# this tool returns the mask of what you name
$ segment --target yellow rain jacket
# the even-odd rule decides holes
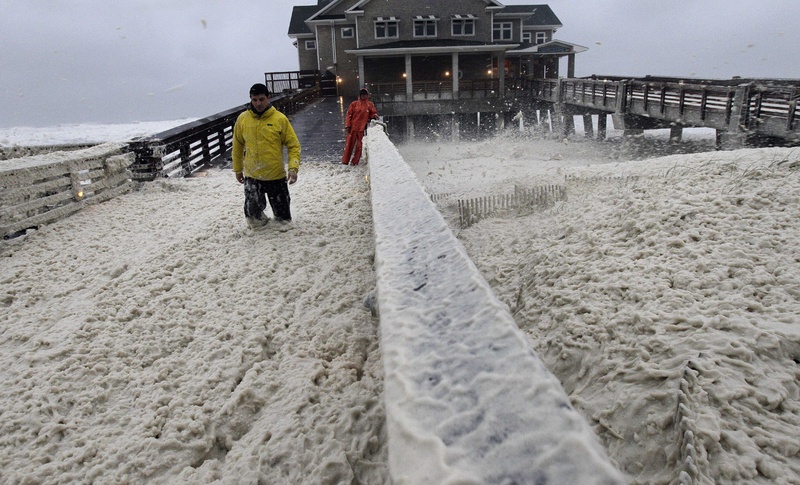
[[[300,157],[301,147],[295,132],[288,119],[274,107],[270,106],[265,112],[259,115],[250,109],[240,114],[235,123],[233,133],[232,160],[233,169],[235,173],[243,172],[244,176],[260,180],[278,180],[286,178],[286,171],[284,167],[284,145],[288,150],[288,166],[290,170],[298,171],[300,164]]]

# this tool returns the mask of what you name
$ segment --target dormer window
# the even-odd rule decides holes
[[[377,17],[375,21],[375,39],[388,39],[399,38],[398,29],[399,20],[395,17]]]
[[[513,30],[513,26],[512,22],[495,22],[493,26],[493,41],[508,41],[512,40]]]
[[[414,19],[414,37],[437,37],[437,24],[438,18],[432,15],[427,16],[416,16]]]
[[[456,14],[451,16],[451,20],[452,36],[475,36],[475,24],[476,16],[470,14],[464,15]]]

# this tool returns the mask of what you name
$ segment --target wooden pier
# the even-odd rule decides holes
[[[568,134],[573,129],[572,116],[583,116],[587,126],[587,134],[594,136],[593,115],[600,115],[596,136],[604,138],[606,130],[606,115],[611,115],[615,128],[624,130],[627,135],[641,134],[643,130],[669,128],[673,130],[673,137],[679,139],[684,127],[701,127],[717,129],[719,148],[737,148],[749,143],[793,144],[800,142],[800,125],[797,120],[797,102],[800,91],[800,80],[760,79],[740,79],[722,80],[655,77],[634,78],[593,76],[586,78],[545,79],[509,79],[479,91],[480,96],[476,96],[474,90],[449,89],[447,84],[413,83],[410,95],[393,85],[377,84],[372,86],[372,97],[380,113],[392,117],[405,117],[407,126],[413,127],[413,117],[428,116],[450,117],[455,125],[464,115],[493,114],[509,119],[520,111],[529,113],[535,110],[544,110],[550,113],[554,131]],[[452,131],[456,135],[459,129],[455,126]]]

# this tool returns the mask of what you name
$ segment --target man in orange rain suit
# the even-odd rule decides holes
[[[342,158],[342,164],[346,165],[350,164],[355,165],[359,164],[362,151],[362,140],[369,120],[377,118],[377,112],[375,106],[369,99],[369,93],[366,89],[362,88],[359,93],[359,99],[352,102],[349,106],[345,117],[346,139],[344,151]]]

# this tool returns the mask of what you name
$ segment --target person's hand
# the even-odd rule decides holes
[[[236,179],[240,184],[243,184],[244,182],[244,178],[243,173],[239,172],[240,173],[235,173]]]
[[[295,171],[289,171],[287,177],[288,182],[290,185],[295,183],[297,180],[297,172]]]

